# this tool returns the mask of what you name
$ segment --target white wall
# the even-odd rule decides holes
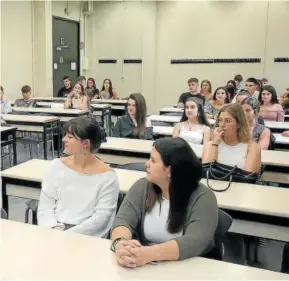
[[[21,87],[25,84],[32,85],[33,80],[32,73],[33,68],[32,33],[32,22],[31,3],[28,1],[1,1],[1,77],[1,82],[5,92],[5,97],[12,100],[21,96]]]

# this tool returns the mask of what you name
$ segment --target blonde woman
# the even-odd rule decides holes
[[[64,106],[65,109],[75,109],[88,110],[89,106],[89,101],[87,96],[84,91],[84,88],[82,84],[78,82],[74,85],[73,89],[67,97]]]
[[[216,161],[223,164],[231,166],[235,166],[246,171],[254,173],[258,173],[261,166],[261,150],[259,145],[255,142],[251,140],[251,135],[245,114],[241,106],[237,104],[229,104],[222,107],[218,115],[213,134],[212,139],[204,146],[202,160],[203,163],[208,163]]]

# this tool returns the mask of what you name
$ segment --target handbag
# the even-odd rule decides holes
[[[215,161],[215,162],[206,163],[202,165],[203,169],[203,178],[206,178],[207,182],[207,186],[214,191],[218,192],[222,192],[228,190],[231,185],[232,182],[238,182],[255,184],[258,177],[257,173],[248,172],[235,166],[231,166],[219,163]],[[226,188],[221,190],[212,188],[209,183],[209,179],[219,180],[224,181],[228,181],[228,184]]]

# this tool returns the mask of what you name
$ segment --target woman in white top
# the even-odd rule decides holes
[[[68,157],[53,160],[43,180],[41,194],[38,209],[38,225],[71,232],[101,237],[105,237],[111,228],[116,211],[119,191],[119,186],[116,173],[108,166],[95,156],[95,152],[100,146],[102,138],[100,128],[95,119],[88,117],[81,117],[72,119],[64,125],[66,133],[63,139],[65,148],[64,152]]]
[[[75,109],[88,110],[89,105],[89,101],[88,97],[85,93],[83,85],[81,83],[77,82],[74,86],[72,91],[68,95],[64,105],[65,110],[66,109]]]
[[[217,162],[231,166],[235,166],[246,171],[258,173],[261,165],[261,150],[259,144],[251,140],[251,136],[250,131],[245,114],[241,106],[237,104],[230,104],[224,106],[219,112],[211,141],[204,146],[202,160],[203,163]]]
[[[104,79],[102,88],[100,93],[99,94],[100,98],[103,99],[119,99],[119,96],[116,90],[113,88],[112,83],[110,79],[106,78],[107,79]]]
[[[189,143],[198,144],[203,144],[207,143],[210,139],[211,132],[209,123],[204,112],[202,104],[198,102],[195,98],[189,98],[186,102],[184,111],[180,122],[175,127],[173,133],[173,137],[181,137]]]

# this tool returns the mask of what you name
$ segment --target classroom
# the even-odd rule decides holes
[[[123,1],[34,0],[14,1],[2,0],[0,4],[1,16],[0,64],[1,132],[1,212],[0,227],[1,279],[16,279],[82,280],[89,279],[136,279],[159,280],[169,279],[214,280],[218,279],[289,280],[289,46],[288,25],[289,1]]]

